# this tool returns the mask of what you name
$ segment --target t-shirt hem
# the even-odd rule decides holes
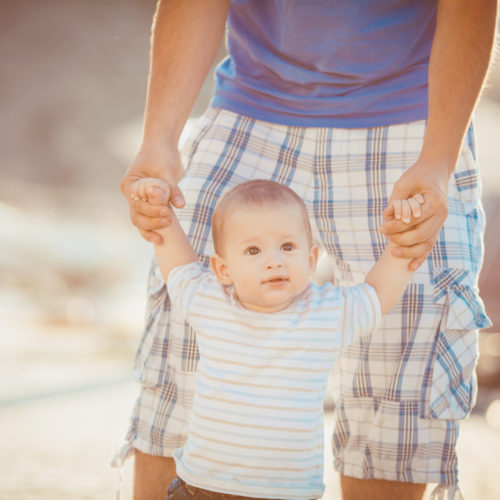
[[[287,490],[280,493],[277,487],[271,490],[263,491],[259,493],[253,492],[243,486],[239,488],[231,488],[226,481],[214,481],[212,477],[204,477],[190,474],[185,470],[176,458],[177,474],[183,481],[192,486],[215,492],[233,495],[244,496],[255,498],[268,498],[288,500],[309,500],[315,498],[321,498],[323,491],[314,490],[308,490],[301,493],[297,493],[297,488],[294,487],[293,490]]]
[[[353,129],[366,128],[395,125],[423,120],[427,119],[427,105],[419,105],[409,110],[395,111],[375,115],[340,116],[320,116],[300,115],[291,111],[287,112],[275,112],[245,105],[233,100],[225,98],[219,95],[215,95],[210,102],[210,106],[227,110],[250,118],[280,125],[316,128],[320,127]]]

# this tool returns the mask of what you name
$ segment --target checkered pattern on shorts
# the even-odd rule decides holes
[[[474,403],[477,329],[489,324],[477,292],[477,277],[482,257],[483,212],[479,200],[479,181],[473,153],[473,138],[470,132],[449,187],[449,215],[431,256],[415,274],[399,304],[384,318],[379,332],[352,345],[340,359],[335,370],[338,393],[337,425],[333,440],[336,467],[340,472],[354,477],[455,484],[457,472],[455,446],[458,432],[457,421],[467,415]],[[425,128],[425,121],[365,129],[302,128],[278,125],[250,119],[225,110],[210,108],[198,121],[184,148],[186,173],[180,185],[188,203],[177,215],[204,265],[213,249],[209,224],[216,203],[222,194],[243,181],[262,177],[289,185],[304,200],[309,212],[315,237],[333,259],[337,284],[359,284],[385,247],[385,238],[376,230],[383,221],[382,213],[396,181],[418,159]],[[169,303],[167,289],[153,260],[149,281],[146,326],[136,358],[136,375],[143,388],[133,414],[128,439],[129,445],[149,454],[167,456],[184,443],[194,390],[194,379],[198,356],[195,335]]]

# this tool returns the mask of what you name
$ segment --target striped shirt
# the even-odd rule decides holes
[[[320,286],[311,283],[285,310],[274,313],[262,313],[244,309],[228,288],[222,286],[212,273],[196,262],[173,269],[168,280],[168,289],[170,297],[196,332],[200,356],[196,381],[196,390],[187,443],[174,454],[178,476],[191,485],[210,490],[237,495],[272,498],[303,499],[320,498],[323,491],[323,414],[322,403],[329,375],[334,362],[342,350],[359,336],[368,334],[377,328],[381,316],[379,303],[375,290],[366,284],[349,287],[333,287],[330,282]]]

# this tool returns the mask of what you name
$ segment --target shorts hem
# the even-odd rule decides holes
[[[173,448],[163,447],[160,451],[157,446],[156,449],[152,449],[153,447],[149,441],[140,438],[136,438],[125,443],[117,449],[111,461],[111,466],[115,468],[121,468],[127,460],[133,456],[136,450],[137,450],[145,454],[157,457],[173,458],[173,454],[178,447],[171,447]]]
[[[363,469],[362,465],[356,464],[344,464],[339,460],[334,460],[334,468],[339,474],[350,477],[367,480],[368,479],[375,479],[393,481],[406,483],[425,484],[438,484],[446,487],[456,485],[459,481],[445,480],[440,472],[416,472],[410,469],[405,471],[399,471],[382,469],[378,468],[367,471]]]

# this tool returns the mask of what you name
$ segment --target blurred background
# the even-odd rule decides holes
[[[148,63],[150,25],[155,5],[155,0],[48,0],[0,1],[0,51],[2,63],[0,135],[2,142],[0,189],[0,499],[114,499],[120,475],[108,464],[126,429],[135,394],[132,379],[134,351],[142,332],[146,274],[152,250],[129,222],[127,205],[117,187],[137,148],[140,137]],[[489,84],[476,111],[476,128],[487,215],[486,256],[480,288],[495,326],[481,335],[480,388],[477,407],[463,426],[458,450],[462,484],[466,499],[500,499],[500,333],[500,273],[497,263],[500,256],[500,67],[490,73]],[[122,472],[121,499],[130,499],[133,463],[129,461]],[[194,108],[192,118],[204,111],[213,86],[209,77]],[[324,498],[335,498],[339,488],[335,476],[329,472],[329,486]],[[331,413],[327,413],[327,435],[331,427]]]

